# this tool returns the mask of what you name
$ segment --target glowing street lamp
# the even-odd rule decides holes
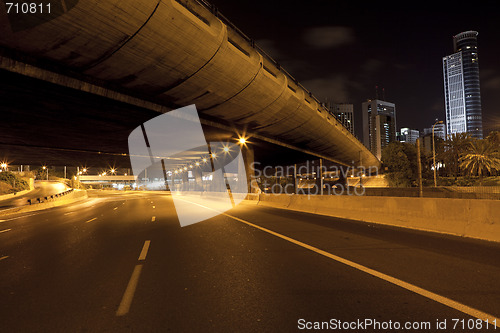
[[[46,166],[42,166],[42,169],[45,170],[46,170],[46,179],[48,182],[49,176],[49,171],[47,167]]]

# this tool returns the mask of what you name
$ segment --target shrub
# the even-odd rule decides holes
[[[5,171],[0,173],[0,182],[10,186],[10,188],[8,191],[12,192],[16,192],[29,189],[29,185],[26,181],[15,174],[11,172],[7,172]],[[7,187],[3,186],[4,190]]]

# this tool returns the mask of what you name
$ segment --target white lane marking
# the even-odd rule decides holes
[[[64,213],[64,215],[69,215],[74,213],[76,212],[66,212],[68,213]]]
[[[2,256],[4,257],[0,257],[0,261],[8,258],[10,256]]]
[[[402,288],[420,295],[439,303],[484,321],[488,320],[494,326],[500,328],[500,319],[492,315],[445,297],[406,282],[354,262],[335,255],[294,239],[265,228],[236,217],[202,205],[181,199],[181,200],[186,201],[213,211],[219,212],[220,214],[263,231],[270,234],[314,252],[356,269],[398,286]]]
[[[0,230],[0,233],[4,233],[13,230],[11,229],[7,229],[3,230]]]
[[[115,207],[114,209],[113,207],[113,210],[117,210],[118,208],[119,207]]]
[[[74,208],[79,207],[95,207],[95,205],[99,204],[99,201],[104,202],[105,202],[105,199],[96,198],[88,200],[82,203],[73,205]],[[49,211],[39,211],[37,212],[32,214],[24,215],[4,220],[5,221],[9,221],[38,215],[42,215],[52,213]],[[17,213],[13,213],[11,214],[15,214]]]
[[[144,261],[146,258],[149,248],[150,244],[150,240],[146,240],[143,246],[142,250],[138,259],[140,261]]]
[[[95,218],[93,218],[85,222],[85,223],[89,223],[97,219],[97,217]]]
[[[40,215],[41,214],[45,212],[42,212],[42,213],[38,213],[26,215],[13,218],[11,218],[3,221],[9,221],[23,218],[32,216],[36,215]]]
[[[129,312],[130,308],[135,292],[138,283],[142,268],[143,264],[139,264],[135,266],[132,274],[119,306],[116,312],[116,316],[124,316]]]
[[[155,222],[156,218],[154,215],[152,218],[152,222]]]

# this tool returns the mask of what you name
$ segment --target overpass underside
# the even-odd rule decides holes
[[[213,11],[210,5],[192,0],[154,0],[99,1],[66,1],[66,6],[48,16],[19,16],[7,15],[5,8],[0,6],[0,65],[2,69],[131,104],[142,108],[163,112],[194,103],[206,123],[228,129],[234,127],[263,139],[347,165],[379,166],[379,161],[322,106],[317,99],[227,20]],[[138,125],[145,120],[139,118]]]

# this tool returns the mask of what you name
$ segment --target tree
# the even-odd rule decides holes
[[[499,151],[500,151],[500,132],[496,131],[491,131],[486,139],[489,142],[493,145],[494,145],[494,150]]]
[[[416,182],[417,176],[417,151],[415,146],[408,143],[392,142],[382,150],[382,158],[383,166],[386,170],[386,173],[390,186],[401,187],[410,187]]]
[[[469,133],[455,133],[450,135],[444,143],[444,149],[438,158],[444,161],[444,163],[449,173],[455,177],[459,175],[460,170],[459,161],[460,158],[469,148],[472,138]]]
[[[460,168],[470,174],[479,176],[480,181],[480,185],[482,185],[482,176],[488,173],[490,174],[500,169],[500,154],[497,145],[487,140],[476,139],[470,142],[468,151],[461,154],[460,159]]]

